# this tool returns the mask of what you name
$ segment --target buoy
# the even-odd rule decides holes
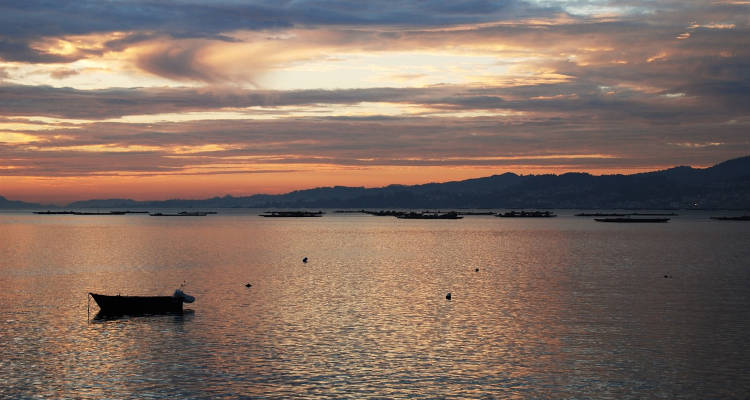
[[[450,292],[448,292],[446,296],[447,301],[448,300],[451,300],[451,296],[452,297]]]
[[[308,262],[308,258],[306,257],[305,256],[302,260],[303,263],[307,263]]]
[[[479,272],[479,268],[477,268],[476,267],[475,272]]]
[[[247,284],[245,286],[249,288],[249,287],[253,286],[249,283],[245,283]]]

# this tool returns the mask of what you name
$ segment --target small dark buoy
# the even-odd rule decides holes
[[[245,286],[249,288],[249,287],[253,286],[249,283],[245,283],[247,284]]]
[[[451,300],[451,296],[452,297],[450,292],[448,292],[446,296],[447,301],[448,300]]]
[[[306,257],[305,256],[302,260],[303,263],[307,263],[308,262],[308,258]]]
[[[476,267],[475,272],[479,272],[479,268],[477,268]]]
[[[668,275],[664,275],[664,278],[668,278]]]

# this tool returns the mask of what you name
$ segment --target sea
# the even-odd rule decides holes
[[[320,218],[264,218],[254,209],[218,209],[216,214],[198,217],[152,217],[147,214],[107,215],[39,215],[26,211],[0,211],[0,399],[285,399],[289,398],[398,399],[748,399],[750,391],[750,222],[714,221],[711,215],[737,215],[729,212],[678,211],[667,223],[637,224],[604,223],[573,215],[580,210],[556,210],[557,218],[501,218],[474,214],[458,220],[412,220],[328,211]],[[197,299],[180,314],[102,317],[88,293],[135,295],[170,295],[179,287]]]

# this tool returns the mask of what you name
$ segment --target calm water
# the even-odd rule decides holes
[[[105,216],[34,215],[29,213],[1,213],[0,223],[0,398],[380,398],[747,398],[750,394],[750,223],[711,221],[706,214],[681,215],[666,224],[603,224],[560,210],[560,218],[528,220],[473,216],[460,220],[400,220],[390,217],[330,214],[320,218],[285,219],[257,217],[254,211],[225,211],[205,217],[156,218],[145,215]],[[185,280],[187,293],[198,297],[185,314],[96,320],[94,302],[87,317],[87,291],[132,294],[170,294]]]

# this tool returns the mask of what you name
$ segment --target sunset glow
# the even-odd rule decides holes
[[[113,197],[142,200],[278,193],[319,186],[376,186],[448,181],[512,172],[523,174],[582,172],[597,174],[640,172],[679,165],[705,166],[750,153],[750,82],[746,67],[750,61],[750,3],[742,1],[516,1],[412,2],[370,1],[354,8],[346,1],[163,3],[134,1],[107,3],[83,1],[67,6],[33,2],[0,5],[0,195],[17,200],[59,203],[82,199]]]

